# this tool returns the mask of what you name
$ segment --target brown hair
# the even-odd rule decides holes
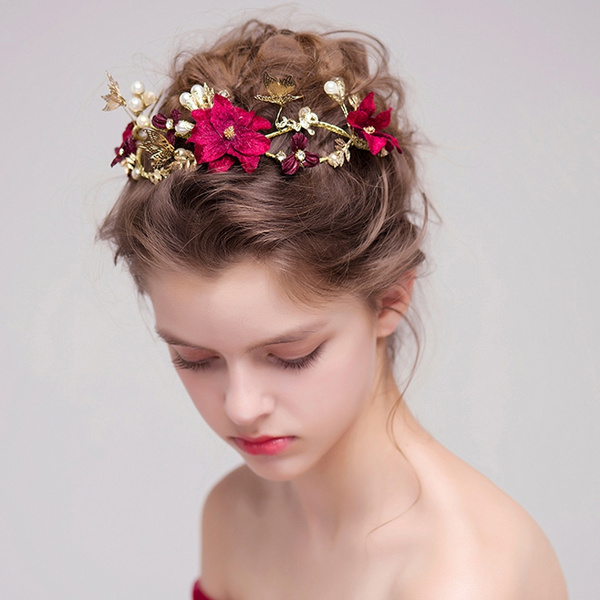
[[[322,91],[325,82],[337,76],[345,80],[347,92],[362,97],[373,91],[378,111],[392,106],[392,123],[385,131],[397,137],[403,153],[393,151],[386,157],[373,156],[367,151],[353,149],[350,161],[335,169],[326,164],[301,170],[294,177],[283,174],[277,161],[263,157],[254,173],[245,173],[238,164],[225,173],[209,173],[204,165],[196,169],[176,171],[156,185],[144,180],[129,181],[99,230],[99,237],[114,244],[116,259],[123,259],[143,294],[147,275],[155,270],[185,269],[212,276],[241,258],[250,257],[271,266],[294,298],[308,302],[347,292],[371,303],[386,289],[423,262],[422,242],[428,203],[419,188],[415,155],[417,139],[404,111],[404,90],[401,81],[389,73],[387,49],[375,38],[354,32],[293,32],[254,20],[233,30],[208,49],[180,54],[174,62],[171,85],[164,95],[160,112],[167,114],[179,105],[178,96],[198,82],[230,93],[234,104],[274,121],[278,107],[255,99],[256,94],[264,94],[263,75],[267,71],[272,77],[292,76],[303,99],[285,107],[296,113],[301,106],[309,106],[322,120],[345,128],[345,118],[338,105]],[[323,156],[332,151],[335,135],[319,128],[309,139],[307,150]],[[272,139],[271,153],[289,149],[288,135]]]

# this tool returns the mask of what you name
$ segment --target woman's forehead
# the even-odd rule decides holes
[[[330,325],[341,325],[353,314],[366,312],[366,307],[355,299],[347,296],[328,300],[316,306],[309,306],[295,301],[282,289],[281,285],[267,268],[257,263],[239,263],[215,277],[208,277],[197,273],[169,272],[156,273],[148,279],[148,292],[154,308],[157,330],[164,339],[175,339],[191,344],[198,343],[198,337],[217,337],[222,334],[243,336],[248,344],[263,344],[305,337]]]
[[[347,292],[334,293],[330,290],[320,290],[318,286],[312,286],[308,289],[299,290],[301,283],[307,279],[306,273],[292,274],[267,261],[260,262],[252,259],[243,259],[233,263],[217,273],[208,273],[192,269],[167,269],[151,271],[144,278],[145,290],[151,298],[161,296],[174,300],[194,297],[203,299],[210,303],[220,303],[238,298],[250,303],[254,299],[261,304],[276,304],[283,308],[293,308],[316,314],[331,305],[347,304],[354,305],[364,305],[364,301]]]

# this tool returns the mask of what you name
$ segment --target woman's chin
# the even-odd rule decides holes
[[[279,482],[292,481],[306,472],[310,468],[305,464],[301,464],[298,460],[291,457],[255,456],[249,456],[243,453],[240,453],[246,465],[254,474],[263,479],[268,481]]]

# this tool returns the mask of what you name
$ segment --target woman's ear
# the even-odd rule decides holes
[[[377,337],[386,337],[392,334],[410,306],[416,275],[415,271],[411,270],[403,275],[397,282],[386,290],[380,297],[377,303],[378,307],[377,318]]]

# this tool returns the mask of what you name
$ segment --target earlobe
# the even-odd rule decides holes
[[[387,337],[393,333],[401,320],[405,315],[410,305],[414,286],[415,276],[415,272],[412,271],[402,276],[398,282],[386,290],[379,300],[378,305],[379,307],[377,317],[377,333],[378,337]]]

